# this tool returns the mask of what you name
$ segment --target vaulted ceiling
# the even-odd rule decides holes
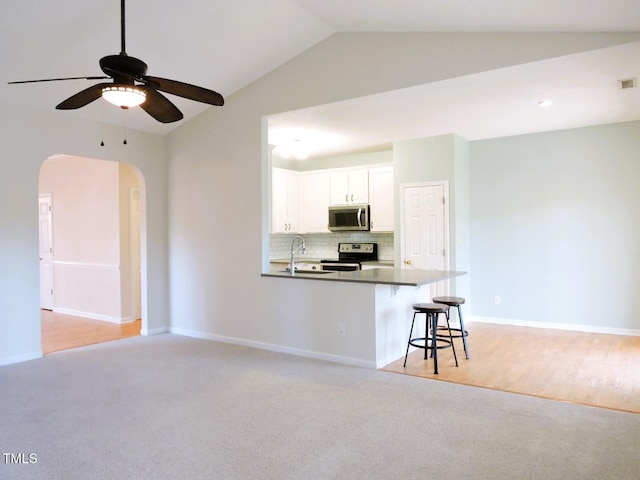
[[[144,60],[149,65],[149,74],[188,82],[215,90],[227,97],[336,32],[380,31],[523,32],[640,32],[640,3],[636,0],[536,0],[494,0],[490,2],[474,2],[466,0],[235,0],[128,0],[126,17],[127,53]],[[116,0],[66,0],[62,2],[27,0],[4,0],[0,26],[0,103],[9,103],[35,110],[52,110],[61,101],[91,84],[85,80],[16,85],[6,85],[9,81],[48,78],[100,75],[98,58],[120,52],[120,3]],[[96,102],[79,110],[60,113],[119,124],[153,133],[164,134],[210,107],[171,96],[186,118],[175,124],[161,125],[142,112],[127,112],[126,121],[119,109]],[[590,75],[589,67],[603,61],[610,62],[613,76],[628,75],[611,56],[619,54],[619,62],[635,61],[637,66],[632,73],[640,76],[638,45],[613,50],[609,54],[577,57],[568,72],[579,66],[581,77]],[[456,103],[456,110],[476,102],[467,96],[469,82],[479,82],[474,90],[483,92],[487,100],[506,93],[498,73],[489,72],[476,78],[456,79],[449,87],[457,89],[464,101]],[[570,82],[552,62],[540,66],[552,73],[553,81],[566,86]],[[399,110],[412,94],[425,95],[423,90],[396,92]],[[466,127],[469,131],[459,132],[472,138],[493,135],[478,128]],[[314,113],[317,122],[326,121],[337,105]],[[616,117],[609,111],[607,119],[634,119],[627,111]],[[532,66],[522,66],[510,73],[526,76]],[[442,85],[431,85],[428,94],[441,93]],[[280,118],[281,125],[295,120]],[[505,114],[516,115],[515,111],[505,110]],[[638,104],[633,103],[637,119]]]

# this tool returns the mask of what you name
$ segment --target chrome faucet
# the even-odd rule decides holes
[[[297,235],[292,242],[291,246],[290,275],[294,275],[295,271],[295,252],[301,248],[304,255],[306,249],[305,242],[302,236]],[[297,241],[301,244],[295,247],[296,243]]]

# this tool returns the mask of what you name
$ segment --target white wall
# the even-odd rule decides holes
[[[143,327],[146,331],[162,331],[168,328],[167,302],[166,223],[166,176],[163,137],[128,131],[128,146],[122,145],[121,127],[113,128],[105,126],[105,147],[99,147],[101,128],[99,124],[80,119],[73,119],[65,113],[53,110],[30,111],[3,103],[0,107],[0,144],[2,148],[0,159],[0,283],[0,365],[41,356],[40,332],[38,242],[38,180],[41,164],[52,155],[65,154],[94,158],[125,161],[137,167],[144,178],[143,188],[146,192],[146,227],[143,288],[147,307],[144,312]]]
[[[640,304],[636,301],[640,284],[640,122],[627,123],[471,142],[471,257],[473,304],[473,315],[501,321],[584,325],[640,332]],[[501,305],[494,305],[494,295],[501,295]]]
[[[344,307],[351,301],[370,301],[358,289],[350,296],[351,287],[319,281],[296,281],[261,277],[260,273],[268,264],[268,179],[265,115],[414,85],[456,76],[604,46],[612,42],[636,39],[637,35],[505,34],[338,34],[321,43],[229,98],[223,108],[209,110],[167,136],[167,151],[169,162],[170,312],[173,331],[211,338],[232,338],[236,341],[253,342],[306,354],[329,353],[353,359],[361,358],[356,339],[350,337],[343,351],[335,329],[336,321],[351,325],[374,320],[371,312],[366,305],[357,311]]]

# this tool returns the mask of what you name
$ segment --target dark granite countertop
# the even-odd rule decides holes
[[[399,286],[412,286],[416,287],[464,275],[468,272],[456,271],[444,271],[409,269],[383,268],[375,268],[364,270],[344,272],[302,273],[296,272],[294,276],[287,272],[283,272],[282,264],[271,264],[270,272],[261,274],[265,277],[274,277],[292,279],[299,279],[361,283],[394,285]]]

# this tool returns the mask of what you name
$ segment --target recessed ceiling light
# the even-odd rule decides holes
[[[553,102],[552,101],[548,99],[545,99],[538,102],[539,107],[540,106],[545,107],[552,105]]]

